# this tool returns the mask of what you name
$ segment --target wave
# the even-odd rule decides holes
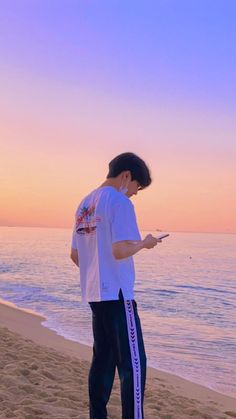
[[[215,292],[223,294],[231,294],[236,295],[236,292],[232,291],[217,289],[219,288],[205,287],[201,286],[187,285],[175,285],[176,288],[189,289],[195,290],[198,291],[206,291]]]

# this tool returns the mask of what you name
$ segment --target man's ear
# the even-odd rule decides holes
[[[131,172],[130,171],[126,171],[125,174],[125,178],[128,179],[128,177],[131,181]]]
[[[127,171],[123,171],[122,174],[121,179],[123,182],[127,181],[128,177],[129,177],[129,173],[131,172]]]

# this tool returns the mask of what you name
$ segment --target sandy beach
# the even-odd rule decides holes
[[[92,352],[90,347],[67,340],[41,325],[43,317],[0,303],[0,367],[1,371],[0,382],[0,418],[17,418],[21,419],[48,418],[88,418],[87,376]],[[187,418],[212,419],[218,418],[223,419],[236,418],[236,399],[221,394],[173,375],[149,368],[145,398],[145,419],[183,419]],[[119,384],[117,376],[108,408],[109,418],[117,419],[121,418]]]

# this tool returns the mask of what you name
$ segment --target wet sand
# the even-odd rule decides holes
[[[14,308],[4,304],[0,304],[0,418],[38,419],[43,418],[73,418],[88,419],[88,406],[87,379],[92,351],[90,347],[67,340],[41,325],[44,318],[40,316]],[[145,396],[145,419],[185,419],[189,418],[202,419],[225,419],[236,418],[236,399],[221,394],[173,375],[149,368]],[[109,418],[120,419],[121,415],[119,387],[119,380],[116,378],[108,408]]]

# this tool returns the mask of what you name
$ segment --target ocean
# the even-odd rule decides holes
[[[170,233],[169,237],[152,250],[143,250],[134,257],[136,268],[136,278],[135,295],[142,324],[149,366],[175,374],[236,398],[236,234],[184,233]],[[0,299],[13,303],[19,308],[29,309],[46,317],[43,325],[55,331],[66,338],[92,346],[91,314],[89,305],[80,303],[79,271],[69,258],[71,238],[71,231],[67,229],[15,227],[0,227]],[[150,232],[142,232],[143,237]]]

